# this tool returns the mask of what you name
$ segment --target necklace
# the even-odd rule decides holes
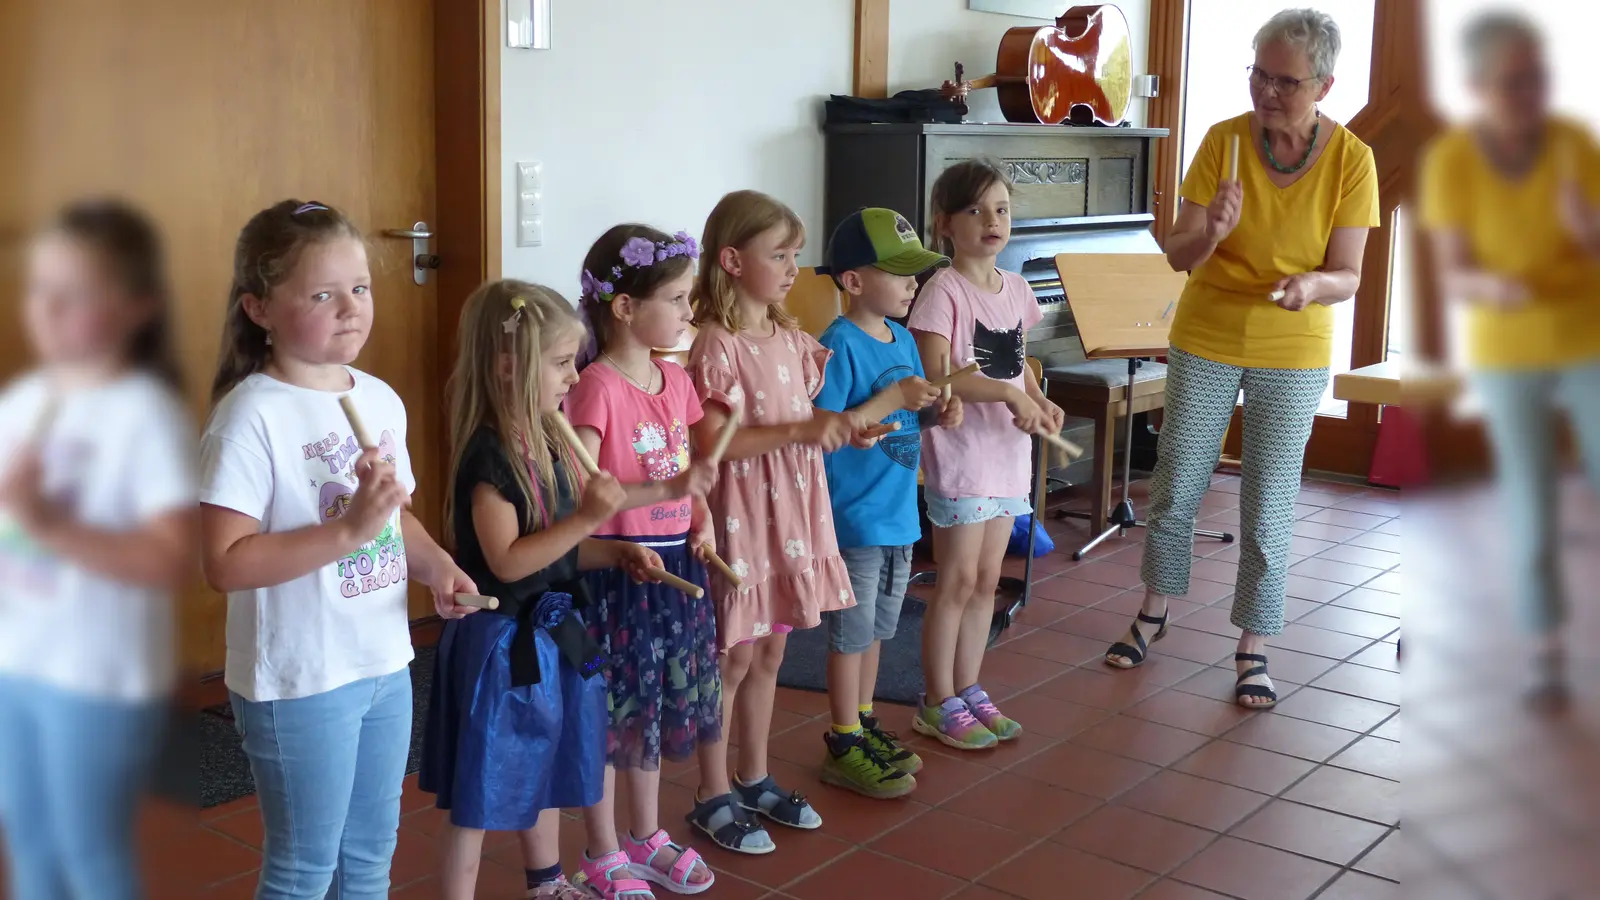
[[[649,384],[642,384],[629,373],[615,360],[606,353],[601,353],[602,356],[610,366],[624,376],[627,380],[646,393],[653,393],[652,388],[654,384],[654,375],[656,368],[652,363],[651,368],[651,374],[647,376]]]
[[[1262,127],[1262,144],[1269,163],[1276,171],[1285,174],[1290,174],[1298,171],[1306,165],[1315,149],[1320,128],[1320,110],[1318,110],[1309,142],[1305,152],[1299,162],[1292,166],[1284,166],[1277,161],[1270,146],[1267,129]]]

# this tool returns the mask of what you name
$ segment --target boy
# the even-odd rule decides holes
[[[917,275],[950,263],[948,258],[924,248],[908,220],[889,209],[864,209],[843,220],[831,236],[820,272],[829,274],[846,295],[846,310],[819,338],[833,353],[816,406],[841,413],[881,396],[881,407],[897,407],[881,421],[898,429],[878,436],[862,435],[824,460],[838,541],[858,603],[851,608],[822,614],[829,640],[827,673],[832,729],[825,735],[826,751],[821,780],[878,799],[901,797],[913,790],[921,759],[882,730],[872,710],[881,643],[894,637],[910,573],[912,546],[920,536],[917,483],[922,424],[957,427],[962,416],[959,398],[942,401],[924,377],[914,337],[903,327],[886,319],[905,317],[917,290]],[[867,421],[881,411],[867,407]]]

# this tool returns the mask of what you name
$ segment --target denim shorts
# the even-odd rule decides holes
[[[857,602],[855,606],[840,610],[822,612],[822,619],[828,630],[829,646],[832,652],[851,654],[863,652],[875,641],[887,641],[895,635],[911,571],[912,546],[840,548]]]
[[[1032,509],[1026,497],[1005,498],[989,497],[970,497],[952,498],[939,496],[930,491],[925,491],[924,496],[928,511],[929,522],[935,527],[943,528],[984,523],[992,519],[1002,517],[1017,517],[1031,513]]]

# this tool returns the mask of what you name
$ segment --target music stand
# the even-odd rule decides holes
[[[1168,354],[1170,323],[1188,274],[1172,271],[1163,254],[1098,254],[1064,253],[1056,255],[1056,266],[1087,360],[1126,359],[1128,364],[1126,391],[1125,434],[1121,500],[1108,515],[1108,527],[1072,555],[1078,561],[1113,534],[1120,536],[1130,528],[1147,525],[1136,517],[1130,494],[1133,425],[1138,359]],[[1231,543],[1235,536],[1225,532],[1196,529],[1194,535]]]

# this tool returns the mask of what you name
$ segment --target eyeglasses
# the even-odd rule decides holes
[[[1300,79],[1286,76],[1273,76],[1257,66],[1251,64],[1247,69],[1251,85],[1259,89],[1266,89],[1270,87],[1275,94],[1281,96],[1292,94],[1300,88],[1304,83],[1319,81],[1318,77],[1312,77]]]

